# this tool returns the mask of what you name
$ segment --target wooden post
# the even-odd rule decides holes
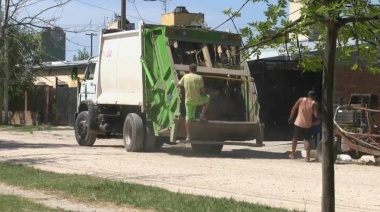
[[[24,110],[25,114],[27,110],[28,112],[28,94],[26,90],[24,93]]]
[[[55,112],[55,116],[54,121],[55,119],[55,124],[56,126],[58,122],[57,117],[57,110],[58,94],[58,77],[55,77],[56,80],[55,85],[56,83],[55,90],[55,107],[54,105],[55,109],[54,107]]]
[[[46,85],[44,86],[45,90],[44,88],[45,100],[45,106],[44,110],[45,108],[44,123],[45,125],[48,124],[49,120],[49,109],[50,91],[49,86]]]

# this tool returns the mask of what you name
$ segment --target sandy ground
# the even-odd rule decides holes
[[[120,139],[97,140],[94,147],[80,147],[76,144],[72,131],[57,131],[53,132],[18,133],[14,132],[0,132],[0,161],[31,165],[40,169],[63,173],[78,173],[94,175],[114,179],[162,187],[172,191],[220,197],[232,197],[236,199],[292,209],[299,209],[309,211],[320,211],[321,197],[321,164],[316,162],[312,163],[306,163],[302,160],[290,160],[285,152],[290,148],[290,142],[267,142],[265,147],[249,147],[225,146],[221,155],[214,157],[207,157],[194,154],[188,146],[166,146],[157,152],[143,153],[132,153],[126,152]],[[380,211],[380,167],[366,165],[348,164],[335,164],[336,211]],[[299,150],[304,146],[299,145]]]

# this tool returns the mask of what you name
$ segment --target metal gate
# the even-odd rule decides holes
[[[62,87],[58,87],[56,90],[56,106],[55,104],[56,112],[56,119],[55,121],[56,125],[65,125],[74,126],[74,113],[76,112],[77,100],[77,88]]]
[[[312,72],[308,71],[304,72],[297,67],[297,61],[271,60],[257,60],[248,62],[251,74],[254,77],[256,86],[258,91],[258,100],[260,104],[260,119],[265,123],[265,140],[290,140],[292,137],[292,127],[289,126],[288,119],[291,109],[298,98],[305,96],[309,90],[315,90],[317,95],[317,101],[319,101],[322,87],[322,72]]]

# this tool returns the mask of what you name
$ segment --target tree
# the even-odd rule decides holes
[[[25,91],[29,91],[33,90],[34,86],[34,78],[30,70],[31,67],[40,63],[41,57],[40,34],[30,30],[30,29],[20,26],[13,26],[8,28],[8,40],[9,46],[8,53],[8,66],[10,67],[9,84],[9,94],[11,97],[22,96],[24,95]]]
[[[48,26],[53,26],[53,24],[57,19],[50,14],[49,18],[45,18],[44,15],[55,9],[64,5],[71,0],[57,0],[53,1],[45,0],[0,0],[0,61],[3,65],[1,67],[2,69],[3,77],[0,81],[0,88],[4,88],[3,92],[4,96],[0,95],[0,111],[2,111],[2,107],[3,105],[5,115],[4,120],[5,124],[8,124],[8,111],[9,91],[16,87],[22,88],[25,82],[30,82],[30,76],[20,75],[15,80],[20,83],[14,83],[9,88],[9,84],[11,76],[16,76],[14,70],[25,71],[27,66],[33,65],[34,61],[34,54],[30,54],[37,48],[31,49],[27,48],[34,43],[35,39],[36,31]],[[9,51],[14,51],[17,53],[11,55]],[[12,61],[17,62],[18,66],[16,67]],[[41,10],[33,12],[33,8]],[[17,48],[13,45],[13,44],[17,44]],[[2,101],[4,97],[4,102]]]
[[[90,55],[86,48],[84,46],[83,50],[78,49],[77,55],[74,55],[73,57],[73,61],[82,60],[86,60],[91,57],[90,56]]]
[[[264,3],[268,6],[265,12],[266,20],[249,23],[247,27],[239,30],[247,42],[245,49],[248,55],[253,54],[260,55],[260,49],[269,47],[280,48],[285,46],[286,52],[299,56],[299,65],[307,70],[323,70],[322,95],[322,149],[323,153],[322,170],[323,177],[322,188],[322,211],[335,211],[333,143],[333,105],[334,71],[336,60],[349,60],[353,57],[353,53],[357,53],[352,69],[357,70],[364,66],[371,72],[376,73],[380,71],[379,67],[376,63],[379,55],[380,38],[379,34],[380,28],[380,8],[369,0],[289,0],[293,2],[298,2],[305,6],[299,10],[300,14],[299,18],[293,21],[288,20],[287,8],[288,0],[249,0],[253,3]],[[310,36],[310,30],[313,26],[320,34],[312,47],[298,43],[298,35]],[[235,12],[230,9],[223,12],[228,15],[230,20],[240,16],[240,10]],[[314,49],[323,54],[311,56],[306,54]]]

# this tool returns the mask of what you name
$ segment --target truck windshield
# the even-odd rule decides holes
[[[238,70],[241,69],[240,64],[240,59],[239,48],[238,46],[219,44],[210,44],[193,42],[174,40],[169,40],[169,43],[174,63],[177,64],[189,65],[191,63],[195,63],[199,66],[211,67],[216,68],[222,68]]]

